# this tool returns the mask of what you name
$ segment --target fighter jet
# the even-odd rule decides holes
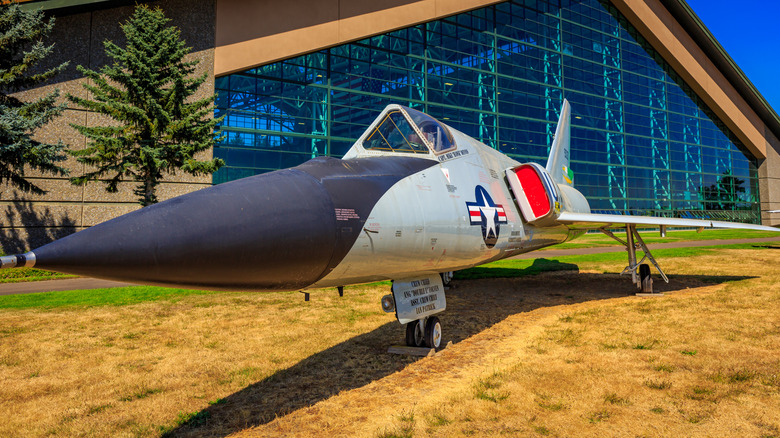
[[[653,292],[648,260],[668,282],[636,228],[660,228],[663,235],[667,227],[732,228],[779,231],[770,227],[726,222],[592,213],[585,197],[573,187],[573,174],[570,168],[570,104],[564,101],[546,167],[533,163],[521,163],[419,111],[400,105],[388,105],[341,159],[319,157],[298,166],[213,186],[156,204],[100,224],[22,254],[1,257],[2,267],[35,267],[72,274],[145,284],[215,290],[262,291],[310,290],[386,280],[392,280],[391,292],[380,300],[383,308],[406,326],[406,342],[412,346],[440,347],[442,328],[437,314],[446,309],[445,287],[453,272],[565,242],[591,230],[600,230],[625,245],[629,256],[626,272],[641,292]],[[625,230],[625,240],[615,235],[612,230]],[[644,251],[644,259],[637,261],[636,249]]]

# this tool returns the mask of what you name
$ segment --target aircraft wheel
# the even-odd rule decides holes
[[[425,346],[432,348],[437,348],[441,345],[442,333],[442,327],[438,317],[432,316],[427,320],[425,328]]]
[[[420,326],[419,321],[414,321],[406,324],[406,342],[407,346],[414,347],[422,347],[424,344],[424,333]]]
[[[442,282],[444,286],[449,286],[452,281],[454,274],[454,272],[450,271],[448,272],[440,273],[441,279],[442,277]]]
[[[639,273],[641,288],[641,293],[653,293],[653,283],[652,278],[650,273],[650,269],[648,264],[642,264],[639,268]]]

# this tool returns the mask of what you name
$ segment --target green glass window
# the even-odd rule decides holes
[[[223,140],[213,151],[228,163],[213,176],[215,183],[296,165],[319,155],[341,157],[388,104],[395,103],[413,109],[408,112],[432,149],[448,148],[446,132],[426,132],[412,114],[415,109],[521,161],[545,162],[564,97],[572,103],[572,169],[576,175],[576,187],[584,193],[595,212],[720,219],[759,222],[757,162],[737,139],[669,65],[607,0],[515,0],[501,3],[217,78],[217,116],[225,115]],[[368,140],[373,148],[422,152],[407,129],[389,125]],[[436,134],[436,144],[427,135]]]

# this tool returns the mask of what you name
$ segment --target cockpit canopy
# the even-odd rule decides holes
[[[370,150],[427,154],[431,151],[438,153],[455,147],[453,137],[448,128],[435,119],[423,113],[404,106],[396,106],[390,109],[382,119],[363,141],[363,149]]]

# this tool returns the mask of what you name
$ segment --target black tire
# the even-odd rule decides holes
[[[442,333],[441,323],[437,317],[433,316],[426,321],[425,332],[425,346],[432,348],[437,348],[441,345]]]
[[[649,266],[648,264],[643,264],[639,266],[639,273],[641,289],[641,293],[653,293],[653,284]]]
[[[419,321],[414,321],[406,324],[406,342],[407,346],[414,347],[422,347],[424,344],[424,335],[423,331],[420,327]]]
[[[442,277],[442,282],[444,286],[448,286],[451,284],[454,274],[455,273],[451,271],[449,272],[440,273],[441,279]]]

